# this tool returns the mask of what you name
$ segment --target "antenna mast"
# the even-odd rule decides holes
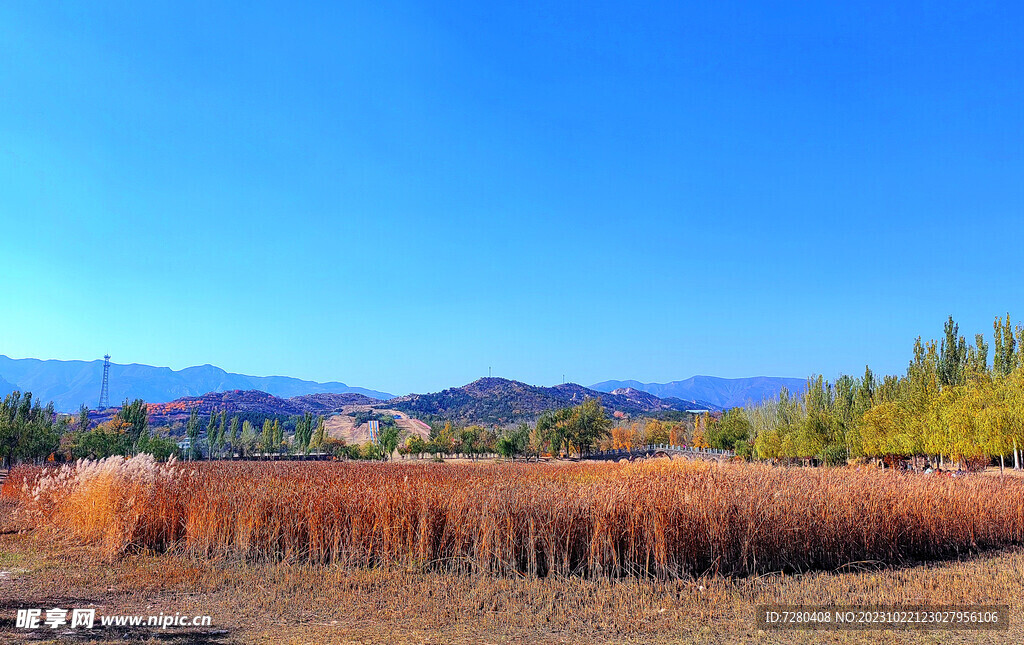
[[[98,408],[100,411],[110,407],[109,400],[109,379],[110,357],[108,353],[104,358],[103,373],[101,391],[99,399]]]

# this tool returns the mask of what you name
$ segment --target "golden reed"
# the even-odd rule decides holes
[[[853,563],[891,564],[948,557],[1024,543],[1024,479],[976,476],[956,478],[849,469],[783,469],[763,465],[656,462],[633,464],[423,464],[259,462],[158,463],[144,455],[49,468],[14,469],[2,492],[17,499],[23,516],[74,542],[100,545],[112,556],[132,549],[177,550],[202,556],[222,555],[255,559],[282,559],[356,567],[393,566],[431,570],[488,572],[495,574],[676,577],[714,573],[733,575],[837,568]]]

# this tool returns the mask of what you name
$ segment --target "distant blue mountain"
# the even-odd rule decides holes
[[[4,397],[20,388],[0,377],[0,397]]]
[[[210,392],[237,390],[260,390],[281,398],[321,393],[356,393],[379,399],[393,398],[391,394],[334,382],[322,383],[281,376],[258,377],[232,373],[211,365],[191,367],[176,371],[169,368],[137,364],[110,364],[109,398],[112,405],[119,405],[126,399],[140,398],[150,402],[167,402],[186,396],[197,396]],[[31,392],[45,403],[52,400],[57,410],[63,412],[74,412],[83,404],[91,408],[97,406],[102,380],[102,361],[12,359],[0,354],[0,395],[15,389]]]
[[[707,401],[723,408],[743,406],[750,402],[758,402],[763,399],[776,396],[784,386],[791,393],[802,393],[806,387],[806,379],[781,377],[756,377],[729,379],[709,376],[695,376],[688,379],[666,383],[642,383],[634,380],[618,381],[605,381],[589,387],[595,391],[610,392],[622,388],[632,388],[650,393],[662,399],[673,397],[688,400]]]

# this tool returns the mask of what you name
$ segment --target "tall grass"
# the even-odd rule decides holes
[[[18,499],[22,513],[70,540],[101,545],[111,555],[138,548],[181,550],[201,556],[223,555],[253,559],[283,559],[357,567],[390,566],[500,574],[675,577],[702,573],[747,574],[783,570],[833,569],[856,562],[894,563],[939,558],[1024,543],[1024,481],[981,477],[951,478],[850,469],[778,469],[767,466],[688,463],[517,465],[266,463],[158,464],[145,457],[115,458],[52,469],[14,471],[3,492]]]

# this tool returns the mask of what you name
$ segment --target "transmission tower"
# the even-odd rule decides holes
[[[110,407],[109,400],[109,378],[110,356],[105,354],[104,358],[103,373],[101,391],[98,406],[99,411]]]

